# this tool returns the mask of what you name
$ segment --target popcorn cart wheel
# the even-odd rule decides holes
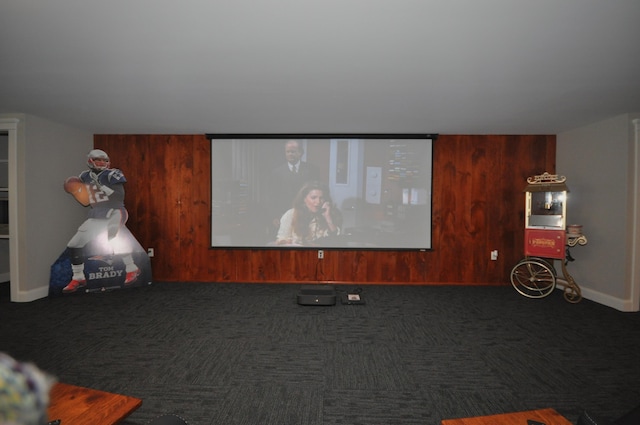
[[[511,282],[516,291],[522,295],[529,298],[542,298],[547,296],[552,293],[556,286],[557,274],[553,264],[542,258],[530,257],[522,260],[514,266],[511,272]]]
[[[581,225],[572,225],[566,231],[566,194],[568,190],[565,176],[544,174],[527,178],[525,226],[525,258],[513,267],[510,278],[512,285],[517,292],[528,298],[543,298],[551,294],[558,284],[562,285],[565,300],[571,303],[577,303],[582,299],[581,290],[567,269],[567,261],[573,261],[568,248],[587,244],[587,239],[581,232]],[[560,277],[554,265],[556,260],[560,260],[562,273]]]
[[[511,282],[513,287],[522,295],[529,298],[543,298],[551,294],[558,283],[563,287],[564,297],[567,302],[573,303],[577,303],[581,301],[582,297],[580,288],[573,278],[568,272],[566,268],[567,260],[562,260],[561,265],[562,275],[559,277],[554,264],[554,259],[548,259],[536,257],[526,257],[515,265],[511,272]],[[586,244],[586,238],[582,235],[580,241],[574,240],[581,245]],[[575,242],[570,239],[569,242]]]

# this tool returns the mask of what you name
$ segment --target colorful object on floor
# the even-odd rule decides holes
[[[52,377],[31,364],[18,362],[7,354],[0,353],[0,424],[40,425],[46,422],[47,407],[49,403],[49,391],[55,381]]]

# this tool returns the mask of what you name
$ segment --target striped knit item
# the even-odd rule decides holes
[[[41,425],[47,423],[47,409],[49,401],[49,392],[54,382],[53,378],[42,371],[32,364],[19,362],[6,354],[0,352],[0,425]]]

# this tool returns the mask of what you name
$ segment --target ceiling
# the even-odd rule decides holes
[[[640,0],[252,0],[114,0],[106,1],[66,0],[3,0],[0,16],[0,113],[27,113],[95,133],[189,134],[208,133],[383,133],[498,134],[556,134],[620,114],[640,112]]]

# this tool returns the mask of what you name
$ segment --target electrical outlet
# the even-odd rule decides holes
[[[147,252],[149,257],[154,257],[155,252],[154,249],[155,248],[148,248]]]
[[[323,259],[324,257],[324,251],[322,250],[318,250],[318,259]]]
[[[490,257],[492,261],[496,261],[498,258],[498,250],[495,250],[491,251],[491,257]]]

